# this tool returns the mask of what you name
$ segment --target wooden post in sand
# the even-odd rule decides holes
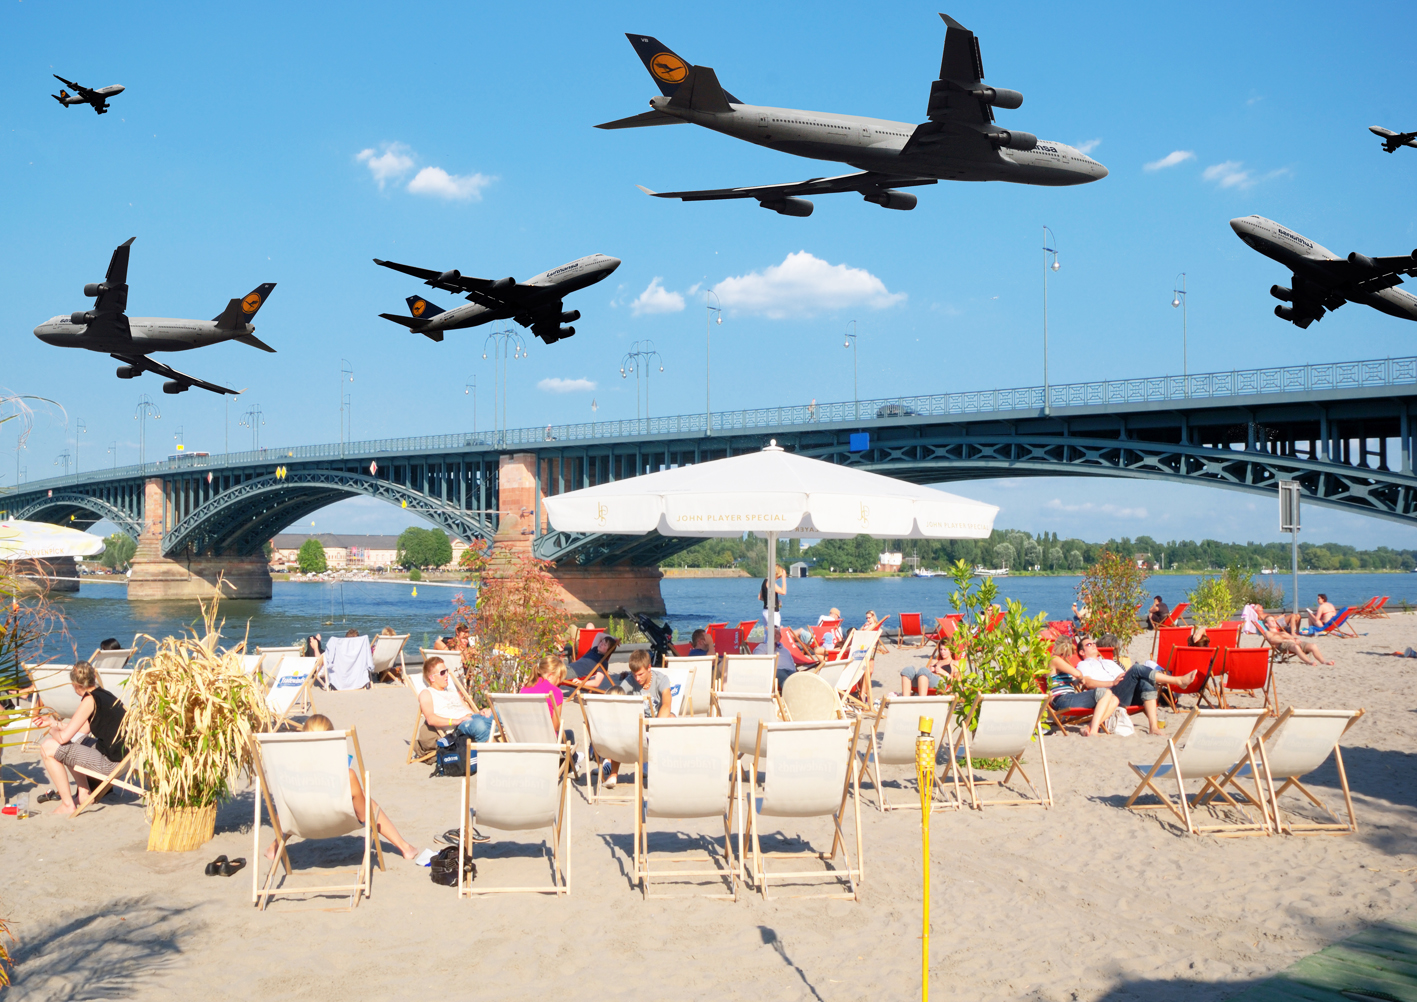
[[[934,751],[932,743],[933,719],[921,716],[919,720],[919,734],[917,738],[916,753],[917,784],[921,801],[922,835],[922,865],[923,887],[922,927],[922,1002],[928,1002],[928,979],[930,924],[930,844],[929,827],[934,780]]]

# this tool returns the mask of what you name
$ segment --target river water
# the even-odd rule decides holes
[[[302,583],[276,582],[271,601],[226,601],[219,606],[229,643],[248,635],[251,646],[290,644],[313,633],[342,635],[350,627],[368,635],[386,626],[411,634],[410,646],[428,646],[443,631],[437,621],[451,612],[454,596],[463,590],[471,600],[471,589],[397,582]],[[199,624],[200,614],[196,602],[127,602],[123,586],[85,582],[79,595],[54,598],[66,619],[65,632],[50,635],[45,654],[60,662],[89,655],[103,638],[115,637],[126,645],[137,632],[162,638]],[[880,616],[924,612],[926,625],[937,615],[952,612],[950,578],[790,579],[783,605],[783,623],[795,627],[814,623],[832,606],[840,609],[847,624],[859,624],[871,608]],[[684,640],[688,631],[715,620],[733,623],[761,616],[756,579],[664,579],[662,588],[669,619]],[[1417,604],[1417,574],[1348,574],[1302,574],[1299,581],[1301,606],[1313,606],[1315,593],[1323,591],[1337,607],[1361,603],[1376,595],[1391,595],[1390,605]],[[1030,613],[1045,611],[1050,619],[1069,618],[1079,576],[996,578],[999,595],[1020,601]],[[1169,606],[1181,601],[1195,583],[1196,575],[1159,575],[1148,580],[1148,594],[1161,594]],[[1289,576],[1275,578],[1288,592]]]

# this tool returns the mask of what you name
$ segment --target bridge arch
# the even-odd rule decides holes
[[[13,518],[67,525],[86,531],[101,519],[107,519],[136,540],[142,529],[141,516],[102,498],[75,491],[56,491],[26,505],[13,513]]]
[[[492,538],[496,524],[483,513],[452,506],[418,490],[370,475],[334,470],[289,470],[283,475],[271,474],[242,482],[197,507],[165,532],[162,552],[169,557],[183,551],[216,556],[249,556],[260,552],[262,546],[282,530],[315,511],[346,497],[371,496],[406,509],[466,541]]]

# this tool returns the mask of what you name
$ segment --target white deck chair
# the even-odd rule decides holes
[[[260,665],[263,659],[262,655],[258,654],[251,655],[247,654],[241,655],[242,661],[242,671],[249,677],[253,677],[257,676]]]
[[[675,659],[665,658],[666,665],[658,669],[670,681],[671,713],[676,717],[684,715],[684,708],[689,702],[689,698],[697,673],[697,665],[675,665],[666,663]]]
[[[710,694],[713,687],[714,664],[715,658],[711,655],[693,657],[665,657],[663,671],[676,667],[690,667],[694,669],[687,695],[680,707],[672,711],[678,716],[709,716],[711,699]]]
[[[806,879],[827,877],[832,883],[845,883],[845,891],[805,896],[859,899],[860,883],[864,876],[859,793],[855,756],[860,720],[794,723],[760,723],[756,743],[754,771],[766,771],[762,797],[749,796],[749,826],[751,841],[753,882],[766,900],[771,880],[801,883]],[[834,830],[831,851],[763,852],[761,845],[762,818],[806,818],[831,816]],[[768,874],[767,859],[813,858],[834,862],[839,847],[843,855],[843,869],[783,871]],[[856,867],[852,867],[842,824],[849,799],[854,812]]]
[[[285,656],[280,662],[271,681],[266,695],[267,705],[275,718],[275,729],[291,723],[290,718],[298,702],[306,713],[310,708],[310,692],[314,677],[316,657]]]
[[[126,649],[104,650],[96,650],[88,660],[95,670],[102,677],[105,672],[121,670],[126,667],[134,652],[133,648]]]
[[[747,693],[752,692],[773,693],[775,689],[776,659],[770,655],[751,655],[729,654],[724,656],[724,676],[721,688],[726,691]]]
[[[842,719],[844,715],[839,699],[834,687],[813,671],[798,671],[787,679],[782,687],[781,702],[784,720],[799,721]]]
[[[984,805],[1052,807],[1053,798],[1043,734],[1048,695],[1044,694],[983,694],[976,698],[973,715],[977,721],[972,732],[968,727],[962,727],[947,768],[957,774],[961,771],[974,809],[981,810]],[[997,786],[1001,792],[1016,772],[1020,775],[1033,793],[1033,798],[1024,797],[981,800],[978,787]],[[1009,769],[1002,780],[985,780],[976,778],[972,760],[1002,758],[1010,761]],[[1022,766],[1022,759],[1036,737],[1045,789],[1041,794]]]
[[[728,893],[705,896],[737,900],[741,869],[734,861],[731,836],[735,815],[741,811],[735,749],[739,721],[727,718],[649,720],[641,717],[640,756],[653,781],[647,786],[637,777],[637,802],[634,850],[634,874],[645,898],[672,896],[650,893],[651,877],[679,881],[689,877],[713,877],[727,882]],[[647,821],[651,818],[683,820],[722,817],[724,828],[723,855],[675,855],[664,862],[671,868],[652,872]],[[713,868],[680,869],[683,865],[710,862]]]
[[[273,679],[280,664],[283,659],[290,656],[300,656],[302,648],[298,646],[282,646],[265,648],[257,646],[256,650],[257,654],[261,659],[258,666],[257,675],[264,681],[268,683]]]
[[[421,707],[418,702],[418,697],[427,686],[421,672],[405,673],[404,679],[415,700],[415,723],[409,742],[409,748],[405,764],[412,764],[415,760],[415,751],[419,734],[424,721]],[[418,756],[416,761],[423,762],[432,758],[435,752],[431,751],[422,756]]]
[[[373,661],[368,637],[363,636],[349,637],[333,637],[326,642],[324,656],[324,669],[328,685],[334,690],[357,690],[369,687],[372,682]]]
[[[478,763],[475,821],[479,827],[514,832],[551,828],[552,838],[548,845],[552,870],[552,886],[488,886],[483,882],[465,883],[459,867],[458,895],[523,892],[569,894],[571,875],[571,816],[568,808],[570,745],[554,743],[476,743],[469,745]],[[471,839],[471,754],[462,787],[460,822],[460,842],[472,856],[477,850]]]
[[[724,690],[713,693],[713,716],[729,719],[739,719],[741,723],[736,740],[736,752],[740,759],[753,754],[757,746],[758,723],[777,723],[782,721],[780,705],[773,695],[755,692],[732,692]]]
[[[61,719],[67,719],[76,712],[81,698],[74,690],[70,682],[70,672],[73,666],[69,664],[51,664],[38,668],[26,668],[39,701],[43,706]]]
[[[373,674],[377,678],[387,673],[393,674],[402,679],[407,676],[403,654],[404,645],[409,638],[409,634],[401,635],[379,635],[374,638],[372,648]]]
[[[549,709],[547,694],[535,693],[531,694],[489,693],[488,697],[505,741],[520,743],[554,744],[559,741],[556,727]]]
[[[931,754],[933,759],[943,745],[952,751],[948,741],[956,700],[954,696],[897,697],[887,693],[874,718],[867,718],[865,722],[870,731],[868,752],[860,767],[862,774],[871,763],[878,809],[883,812],[901,808],[888,803],[880,772],[880,765],[907,765],[915,774],[916,744],[919,734],[919,721],[921,717],[931,718]],[[958,809],[963,805],[957,771],[945,768],[940,773],[949,772],[953,781],[954,801],[934,799],[935,794],[944,792],[944,775],[936,776],[936,790],[931,791],[932,812],[949,808]],[[921,809],[918,796],[906,804],[908,808]]]
[[[1145,765],[1129,764],[1141,781],[1123,806],[1133,810],[1169,810],[1189,833],[1231,836],[1270,834],[1270,820],[1262,799],[1244,790],[1236,781],[1236,765],[1245,763],[1252,778],[1259,775],[1251,739],[1267,715],[1266,707],[1252,709],[1192,710],[1175,734],[1168,737],[1166,748],[1149,770]],[[1245,817],[1245,821],[1202,825],[1193,815],[1194,809],[1212,804],[1217,796]],[[1246,802],[1260,810],[1260,822],[1254,821],[1249,811],[1226,792],[1224,784],[1237,791]],[[1175,780],[1178,793],[1175,802],[1154,783],[1161,779]],[[1202,780],[1202,788],[1188,801],[1185,786],[1186,780]],[[1137,804],[1138,798],[1148,794],[1156,796],[1158,804]]]
[[[263,910],[272,897],[307,894],[350,893],[350,910],[358,904],[361,897],[371,897],[370,849],[376,850],[380,869],[384,869],[383,853],[373,826],[370,776],[364,769],[356,733],[353,727],[347,731],[264,733],[256,735],[256,789],[252,860],[264,859],[261,841],[261,809],[263,801],[278,843],[276,855],[269,865],[264,883],[260,882],[257,866],[252,866],[253,902]],[[362,831],[364,842],[362,861],[352,884],[308,887],[284,887],[285,879],[276,884],[278,868],[283,865],[287,879],[293,875],[286,847],[292,835],[311,840],[331,838]],[[349,776],[351,757],[363,782],[365,822],[360,822],[354,808]]]
[[[583,712],[595,773],[595,783],[588,770],[586,781],[586,795],[592,804],[603,801],[631,803],[636,799],[633,791],[623,796],[607,796],[600,789],[601,763],[608,761],[633,765],[637,776],[639,772],[639,728],[647,703],[646,697],[633,695],[598,695],[576,692],[576,700]]]
[[[1290,707],[1259,737],[1257,744],[1271,818],[1277,832],[1291,834],[1355,834],[1358,828],[1339,743],[1342,737],[1364,714],[1364,710],[1301,710]],[[1328,759],[1331,752],[1333,756],[1347,816],[1346,822],[1315,795],[1300,779],[1317,769]],[[1330,817],[1332,822],[1297,821],[1292,813],[1287,821],[1279,806],[1279,797],[1292,788],[1301,794]],[[1276,778],[1285,781],[1279,788],[1274,787]],[[1247,765],[1239,770],[1242,775],[1248,769]],[[1232,777],[1226,776],[1226,783],[1233,782]]]

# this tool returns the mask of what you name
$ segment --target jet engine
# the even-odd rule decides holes
[[[786,216],[807,217],[813,213],[814,205],[810,200],[785,196],[777,199],[763,199],[759,201],[760,206]]]
[[[557,323],[565,324],[569,324],[581,318],[581,313],[578,309],[561,313]]]
[[[567,326],[559,329],[557,333],[558,335],[557,340],[572,337],[575,333],[575,328],[572,326]]]
[[[190,389],[189,385],[176,380],[169,380],[164,382],[162,389],[165,394],[179,394]]]
[[[973,93],[988,104],[994,107],[1012,110],[1020,108],[1024,100],[1021,92],[1010,89],[983,87]]]
[[[1034,149],[1038,142],[1037,135],[1020,131],[1001,130],[992,134],[992,139],[997,146],[1025,152]]]
[[[1376,270],[1377,267],[1372,258],[1357,252],[1353,252],[1349,254],[1347,259],[1349,263],[1367,270]]]
[[[863,198],[867,201],[889,209],[904,210],[910,210],[915,208],[918,202],[917,195],[889,189],[863,193]]]
[[[83,294],[87,297],[91,298],[95,298],[108,291],[110,291],[110,287],[105,283],[89,283],[84,286]]]
[[[1292,307],[1284,306],[1276,306],[1274,309],[1274,314],[1281,319],[1287,321],[1293,321],[1295,318],[1295,312]]]
[[[131,379],[141,375],[141,371],[131,366],[123,365],[116,368],[116,376],[121,379]]]
[[[81,311],[71,314],[70,320],[73,325],[86,325],[93,322],[96,318],[96,314],[90,311]]]
[[[512,277],[507,277],[502,279],[496,280],[491,283],[490,289],[495,292],[505,290],[515,286],[516,280]]]
[[[444,272],[439,275],[436,281],[440,283],[452,283],[457,281],[461,278],[460,271],[456,269],[452,269]]]
[[[1292,289],[1278,285],[1273,285],[1270,290],[1270,294],[1275,298],[1287,302],[1293,302],[1293,296]]]

